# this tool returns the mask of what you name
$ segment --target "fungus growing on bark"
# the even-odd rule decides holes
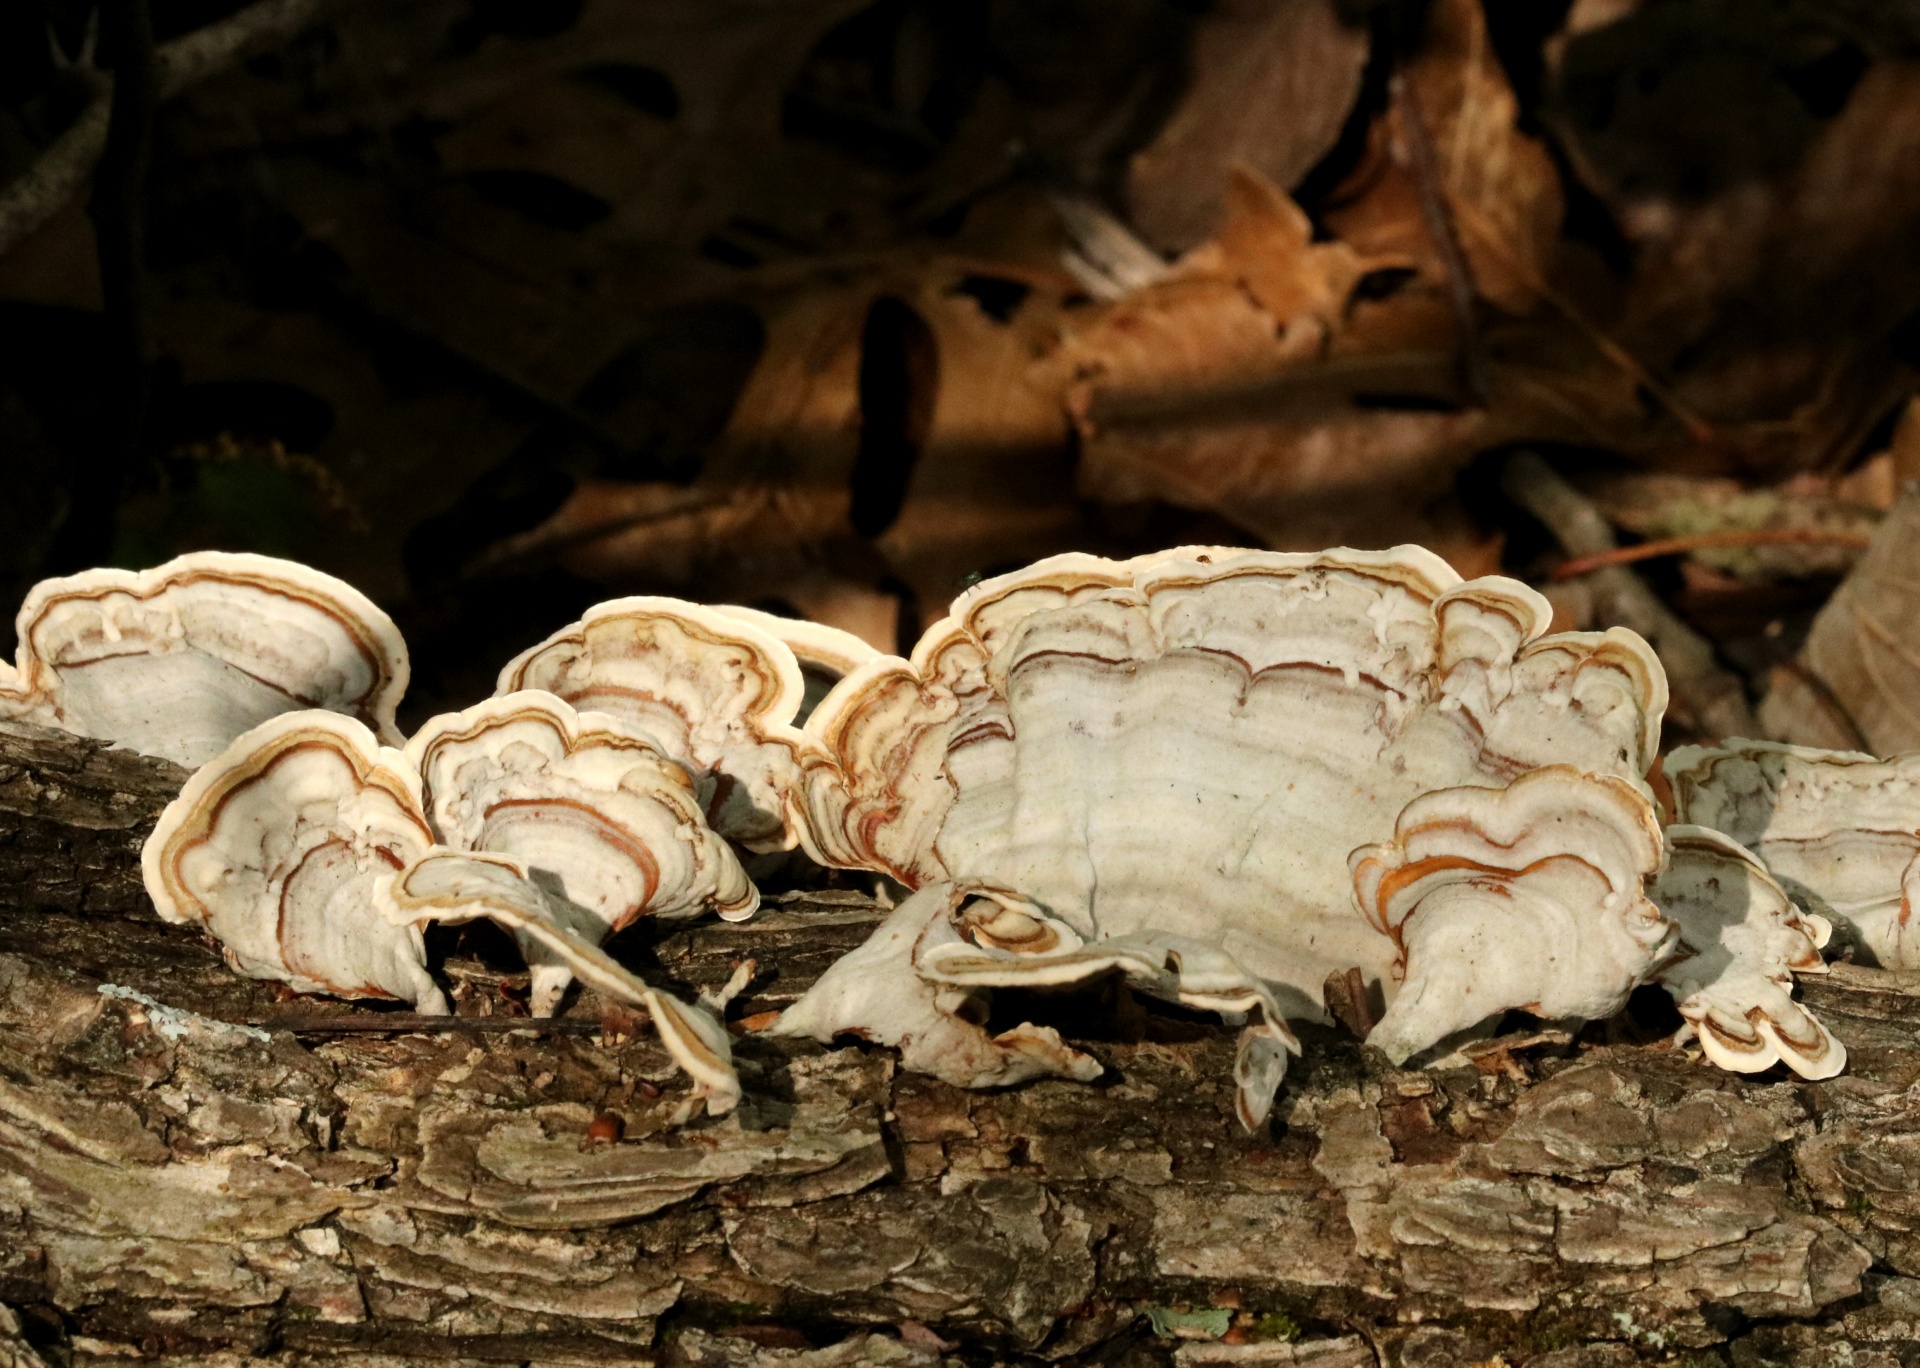
[[[833,686],[856,669],[882,656],[882,652],[851,632],[812,621],[781,616],[738,605],[716,605],[716,611],[734,619],[758,626],[790,648],[799,664],[804,684],[804,698],[794,720],[803,723]]]
[[[195,552],[142,572],[102,568],[39,583],[29,594],[18,615],[17,667],[0,670],[0,711],[197,767],[210,761],[246,730],[276,715],[316,707],[364,722],[384,743],[399,744],[393,713],[409,679],[406,646],[390,618],[351,586],[303,565],[253,554]]]
[[[1832,930],[1823,917],[1800,912],[1756,857],[1724,834],[1700,826],[1678,825],[1667,828],[1668,863],[1651,895],[1680,931],[1679,953],[1658,973],[1707,1057],[1718,1066],[1737,1072],[1758,1072],[1780,1061],[1806,1079],[1830,1078],[1845,1068],[1846,1051],[1808,1010],[1791,998],[1794,974],[1828,972],[1820,953]]]
[[[519,860],[560,899],[588,914],[569,923],[573,932],[596,945],[638,917],[687,918],[711,909],[735,921],[753,914],[759,898],[729,846],[706,826],[693,778],[653,740],[600,713],[581,714],[552,694],[526,689],[485,701],[465,711],[431,718],[407,746],[407,757],[418,773],[428,822],[441,843],[459,851],[485,851]],[[520,935],[532,974],[534,1014],[551,1015],[572,977],[568,960],[554,958],[541,937]]]
[[[500,672],[496,696],[532,688],[550,692],[580,711],[602,712],[649,737],[705,780],[703,802],[711,827],[756,852],[791,848],[796,840],[792,793],[806,739],[794,723],[805,687],[793,650],[755,621],[739,614],[668,598],[630,597],[595,605],[578,620],[515,658]]]
[[[1647,797],[1626,780],[1554,765],[1527,772],[1505,788],[1457,787],[1420,795],[1401,811],[1391,841],[1354,850],[1349,863],[1360,907],[1370,925],[1397,948],[1389,977],[1399,982],[1384,1015],[1367,1038],[1396,1063],[1495,1014],[1520,1007],[1546,1018],[1599,1018],[1613,1014],[1675,949],[1679,930],[1646,895],[1646,884],[1662,868],[1662,833]]]
[[[448,1011],[442,992],[429,976],[420,931],[384,920],[370,903],[373,881],[404,868],[433,845],[412,771],[402,753],[383,746],[359,721],[315,709],[276,717],[254,728],[196,772],[162,814],[142,853],[145,885],[163,919],[203,927],[220,941],[230,966],[246,976],[287,982],[298,990],[352,998],[402,998],[428,1014]]]
[[[804,840],[822,863],[881,871],[923,891],[786,1015],[783,1030],[889,1038],[916,1022],[910,1062],[946,1052],[940,1076],[995,1083],[1010,1069],[1082,1074],[1081,1056],[981,1032],[962,988],[1066,981],[1116,969],[1160,995],[1258,1019],[1241,1044],[1239,1114],[1250,1124],[1265,1115],[1290,1045],[1282,1017],[1320,1018],[1327,975],[1358,967],[1390,1004],[1372,1039],[1403,1060],[1512,1006],[1567,1016],[1610,1013],[1672,953],[1678,933],[1645,894],[1663,859],[1660,832],[1642,775],[1656,754],[1666,685],[1656,656],[1630,631],[1546,635],[1547,604],[1518,582],[1493,577],[1467,582],[1422,548],[1294,554],[1197,547],[1118,562],[1067,554],[974,587],[918,643],[911,659],[877,658],[847,676],[809,720]]]
[[[1874,964],[1897,969],[1920,969],[1920,784],[1920,751],[1883,760],[1862,753],[1831,751],[1736,738],[1715,747],[1677,747],[1664,762],[1679,820],[1719,831],[1756,855],[1785,891],[1807,912],[1832,924],[1834,933]]]
[[[386,748],[354,720],[316,709],[272,719],[247,733],[193,776],[161,817],[142,854],[146,886],[164,919],[203,927],[219,940],[233,969],[253,977],[283,981],[304,992],[406,999],[424,1013],[445,1014],[448,1002],[427,971],[422,925],[488,917],[510,930],[527,950],[538,1008],[548,1011],[575,975],[605,997],[646,1010],[715,1113],[730,1109],[739,1094],[724,1031],[715,1014],[655,992],[599,948],[610,929],[637,914],[691,916],[717,900],[725,914],[746,915],[758,900],[727,845],[702,824],[689,776],[648,741],[542,694],[520,694],[430,722],[413,747],[434,779],[425,797],[412,754]],[[497,842],[503,851],[467,853],[437,844],[429,810],[447,836]],[[519,856],[560,866],[551,873]]]
[[[695,1098],[704,1098],[709,1114],[722,1115],[738,1104],[740,1089],[724,1025],[704,1007],[692,1006],[648,986],[601,949],[590,933],[600,928],[596,918],[538,883],[524,863],[501,854],[472,854],[435,847],[400,872],[384,875],[371,889],[372,900],[391,925],[417,933],[419,924],[429,921],[456,923],[485,917],[510,930],[524,944],[535,943],[545,951],[545,963],[562,965],[605,998],[647,1011],[668,1051],[695,1082]]]

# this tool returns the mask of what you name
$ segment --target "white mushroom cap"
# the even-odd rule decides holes
[[[305,992],[405,999],[426,1012],[446,1012],[445,1000],[427,973],[419,930],[393,925],[374,912],[369,900],[373,881],[407,865],[432,845],[411,769],[399,752],[383,747],[359,721],[315,709],[276,717],[254,728],[196,772],[164,812],[142,852],[146,888],[164,919],[203,927],[221,941],[231,967],[251,977],[284,981]]]
[[[806,697],[795,719],[802,722],[829,689],[855,670],[884,654],[862,638],[844,630],[805,619],[790,618],[739,605],[714,605],[714,612],[759,627],[788,647],[796,657],[804,678]]]
[[[1397,1063],[1506,1009],[1522,1009],[1549,1018],[1597,1018],[1609,1015],[1675,951],[1679,930],[1644,893],[1663,865],[1661,831],[1646,795],[1616,777],[1591,775],[1563,765],[1530,771],[1503,789],[1462,787],[1422,795],[1400,815],[1392,841],[1355,850],[1351,861],[1356,897],[1369,922],[1400,946],[1401,989],[1368,1039]]]
[[[408,745],[407,756],[418,772],[429,822],[440,842],[457,850],[490,852],[518,859],[558,895],[591,913],[596,927],[574,926],[596,944],[638,917],[685,918],[713,909],[733,920],[752,915],[759,898],[728,844],[706,826],[694,780],[653,741],[604,714],[578,714],[557,696],[525,689],[429,721]],[[570,978],[565,965],[541,957],[538,945],[525,945],[533,971],[536,1014],[551,1012]]]
[[[1242,1052],[1242,1118],[1261,1115],[1285,1057],[1283,1016],[1319,1016],[1327,976],[1357,968],[1388,996],[1420,990],[1394,1021],[1410,1051],[1507,1007],[1550,1004],[1560,1016],[1613,1011],[1671,947],[1675,932],[1643,894],[1662,852],[1644,771],[1655,757],[1667,687],[1656,656],[1631,632],[1545,636],[1549,605],[1527,586],[1499,577],[1467,582],[1419,547],[1298,555],[1195,547],[1118,562],[1075,553],[971,588],[905,659],[880,657],[843,679],[806,724],[819,746],[804,785],[809,851],[826,863],[884,871],[914,887],[999,888],[1039,911],[1022,944],[996,944],[976,916],[927,912],[908,959],[920,979],[949,985],[1068,980],[1111,967],[1190,1002],[1208,980],[1277,1029]],[[1434,875],[1416,935],[1435,949],[1404,964],[1401,922],[1358,913],[1348,852],[1380,842],[1379,861],[1418,864],[1438,835],[1420,824],[1436,803],[1462,805],[1473,843],[1522,834],[1554,858],[1539,872],[1485,858],[1538,924],[1562,923],[1589,940],[1554,963],[1455,963],[1456,947],[1491,929],[1485,889]],[[890,1009],[821,982],[832,1011],[802,998],[791,1019],[872,1032]]]
[[[361,720],[389,744],[400,741],[393,714],[408,681],[407,653],[400,634],[386,614],[346,583],[296,563],[250,554],[197,551],[142,572],[103,568],[40,583],[30,592],[18,615],[18,668],[0,687],[16,714],[30,703],[34,719],[195,767],[207,762],[248,729],[272,716],[308,708],[326,709]]]
[[[1621,631],[1540,638],[1550,616],[1544,599],[1515,581],[1493,578],[1465,584],[1437,557],[1415,546],[1380,552],[1332,551],[1316,555],[1187,548],[1125,562],[1063,555],[974,587],[921,639],[910,661],[884,656],[847,677],[806,724],[829,760],[811,764],[805,789],[810,852],[827,864],[878,869],[914,885],[951,876],[1007,882],[1062,910],[1076,903],[1023,883],[1006,867],[973,865],[972,843],[997,844],[997,834],[974,835],[981,822],[1006,830],[1000,751],[1014,749],[1008,693],[1013,677],[1039,669],[1085,680],[1104,673],[1132,711],[1152,705],[1170,766],[1201,757],[1182,737],[1200,716],[1220,715],[1219,755],[1189,769],[1232,778],[1235,748],[1302,750],[1325,776],[1341,743],[1355,749],[1329,776],[1370,775],[1371,829],[1356,834],[1378,840],[1406,801],[1427,788],[1504,780],[1553,760],[1638,781],[1654,757],[1666,685],[1656,657],[1636,635]],[[1019,743],[1076,747],[1069,724],[1139,741],[1146,716],[1117,725],[1111,707],[1078,698],[1079,683],[1052,691],[1063,716],[1028,726]],[[1347,831],[1346,802],[1298,788],[1272,801]],[[1358,839],[1320,859],[1324,894],[1344,884],[1343,854]],[[1041,805],[1023,759],[1019,788]],[[1143,748],[1129,745],[1113,755],[1137,766]],[[1212,693],[1178,701],[1178,687]],[[1239,698],[1250,683],[1260,703]]]
[[[753,850],[790,849],[799,838],[792,819],[800,755],[810,744],[793,722],[805,693],[800,667],[790,647],[757,623],[716,609],[669,598],[629,597],[595,605],[579,620],[514,658],[499,674],[497,696],[531,688],[550,692],[580,710],[606,713],[627,727],[654,738],[668,754],[716,780],[708,804],[709,822],[723,835]]]
[[[1874,756],[1734,738],[1716,747],[1678,747],[1664,762],[1679,820],[1719,831],[1757,855],[1776,880],[1803,907],[1826,918],[1879,965],[1900,969],[1920,968],[1920,751],[1879,761]]]
[[[538,944],[552,961],[561,964],[605,998],[646,1010],[675,1061],[693,1078],[711,1116],[725,1114],[737,1104],[741,1093],[725,1026],[706,1011],[652,988],[606,954],[584,930],[578,909],[538,886],[523,863],[500,854],[470,854],[435,848],[400,872],[382,877],[372,889],[372,899],[386,918],[418,935],[418,925],[428,921],[456,923],[485,917],[511,930],[520,939]]]
[[[1653,898],[1681,930],[1680,954],[1658,973],[1711,1062],[1735,1072],[1758,1072],[1780,1061],[1805,1078],[1820,1079],[1837,1075],[1846,1065],[1846,1051],[1805,1007],[1792,1000],[1793,974],[1827,972],[1819,951],[1831,932],[1823,918],[1801,913],[1753,855],[1723,834],[1696,825],[1668,827],[1669,864],[1652,889]]]

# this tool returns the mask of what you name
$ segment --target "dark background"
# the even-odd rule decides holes
[[[1626,535],[1648,535],[1647,489],[1604,479],[1660,474],[1695,496],[1875,500],[1836,483],[1888,444],[1920,358],[1920,3],[1907,0],[839,0],[394,0],[330,5],[300,35],[156,105],[144,175],[112,146],[95,186],[0,259],[0,580],[11,603],[37,578],[100,562],[137,567],[210,546],[292,556],[355,582],[396,615],[416,656],[409,721],[484,694],[507,656],[611,594],[659,591],[821,617],[890,647],[910,640],[968,580],[1070,546],[1119,554],[1193,540],[1290,547],[1426,540],[1465,572],[1541,573],[1557,552],[1491,478],[1504,454],[1528,446],[1597,486]],[[1321,312],[1327,339],[1307,360],[1230,355],[1232,292],[1182,304],[1181,345],[1115,361],[1129,300],[1063,263],[1091,254],[1088,219],[1169,261],[1218,237],[1236,163],[1292,194],[1320,247],[1349,243],[1371,266]],[[0,6],[0,185],[26,174],[89,102],[79,54],[124,73],[140,5],[11,0]],[[1752,671],[1763,638],[1784,652],[1846,564],[1831,560],[1743,575],[1695,561],[1651,566],[1655,585]],[[160,45],[239,11],[221,0],[150,0],[152,38]],[[1412,84],[1436,159],[1423,173],[1394,78]],[[1277,333],[1296,316],[1255,280],[1246,287]],[[1475,234],[1490,220],[1525,269],[1505,270]],[[1465,246],[1465,277],[1439,248],[1434,206]]]

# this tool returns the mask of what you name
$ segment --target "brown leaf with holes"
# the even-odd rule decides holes
[[[1081,443],[1080,490],[1112,505],[1157,500],[1217,513],[1279,547],[1321,545],[1360,537],[1453,540],[1431,509],[1470,455],[1522,429],[1541,430],[1539,407],[1515,390],[1505,410],[1468,407],[1456,365],[1457,331],[1440,285],[1421,279],[1407,255],[1369,255],[1342,241],[1314,242],[1306,215],[1285,194],[1245,167],[1236,170],[1222,233],[1183,258],[1166,278],[1130,293],[1071,329],[1057,357]]]

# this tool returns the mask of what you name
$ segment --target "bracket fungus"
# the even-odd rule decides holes
[[[1538,593],[1502,577],[1466,581],[1421,547],[1301,554],[1190,547],[1121,562],[1066,554],[970,588],[904,659],[882,656],[848,674],[808,720],[803,840],[822,863],[882,871],[921,891],[782,1018],[782,1032],[900,1040],[912,1065],[979,1085],[1043,1071],[1085,1076],[1084,1056],[1034,1035],[988,1037],[976,1023],[979,987],[1059,983],[1116,970],[1160,995],[1256,1019],[1241,1040],[1238,1111],[1250,1126],[1266,1115],[1292,1045],[1282,1018],[1325,1019],[1321,996],[1327,976],[1358,968],[1390,1004],[1370,1039],[1403,1060],[1510,1007],[1567,1016],[1611,1013],[1676,951],[1679,932],[1646,895],[1664,851],[1644,772],[1655,758],[1667,687],[1657,657],[1631,632],[1544,634],[1551,614]]]
[[[429,721],[408,744],[407,756],[418,774],[429,824],[441,843],[456,850],[489,852],[518,859],[557,894],[589,915],[575,919],[573,930],[596,945],[641,915],[682,919],[712,908],[733,921],[752,915],[759,898],[728,844],[706,826],[693,779],[651,739],[602,714],[580,713],[550,693],[523,689]],[[526,933],[519,937],[531,969],[535,1015],[550,1015],[573,977],[566,959],[554,959],[544,939]]]
[[[709,823],[717,832],[756,852],[789,849],[797,842],[793,790],[807,739],[793,723],[804,698],[804,680],[793,650],[752,616],[666,598],[641,596],[614,600],[591,607],[581,618],[513,659],[500,673],[495,696],[531,689],[545,690],[579,710],[601,712],[648,736],[706,781],[704,799]]]
[[[1834,932],[1874,964],[1895,969],[1920,969],[1920,805],[1920,751],[1883,760],[1862,753],[1820,750],[1764,741],[1729,739],[1717,747],[1677,747],[1664,762],[1679,820],[1717,830],[1752,852],[1804,910],[1832,924]]]
[[[695,1082],[695,1098],[704,1099],[710,1115],[723,1115],[737,1104],[741,1091],[724,1025],[703,1006],[692,1006],[647,985],[602,950],[592,932],[605,929],[589,916],[584,923],[580,908],[541,886],[524,863],[498,854],[470,854],[435,847],[402,871],[378,878],[371,891],[373,901],[393,925],[413,931],[424,921],[458,922],[486,918],[510,930],[521,942],[540,945],[548,963],[562,965],[605,998],[647,1011],[668,1051]]]
[[[411,769],[402,753],[385,747],[359,722],[317,709],[273,718],[246,733],[195,773],[161,816],[142,853],[145,885],[163,919],[203,927],[222,943],[229,965],[246,976],[284,981],[301,991],[348,997],[399,997],[432,1014],[448,1011],[445,998],[428,973],[421,932],[389,923],[372,909],[373,882],[407,866],[433,845]]]
[[[0,711],[197,767],[211,760],[247,729],[280,714],[316,707],[356,718],[389,744],[399,744],[393,713],[409,679],[406,646],[390,618],[350,585],[301,564],[251,554],[196,551],[142,572],[102,568],[39,583],[28,595],[17,617],[17,666],[0,668]]]
[[[1557,765],[1529,771],[1504,788],[1456,787],[1420,795],[1402,810],[1390,841],[1353,850],[1348,865],[1366,922],[1397,948],[1392,972],[1400,987],[1368,1038],[1398,1064],[1438,1040],[1475,1026],[1493,1012],[1521,1007],[1543,1017],[1592,1019],[1611,1015],[1675,950],[1679,931],[1646,894],[1645,885],[1662,868],[1661,828],[1645,795],[1620,777],[1596,775]]]
[[[714,605],[717,613],[758,626],[792,650],[803,676],[804,696],[794,721],[803,723],[834,685],[856,669],[882,656],[882,652],[851,632],[809,620],[786,617],[739,605]]]
[[[1731,1072],[1758,1072],[1779,1061],[1810,1080],[1831,1077],[1845,1067],[1846,1051],[1809,1011],[1791,998],[1794,974],[1827,972],[1820,952],[1832,930],[1823,917],[1800,912],[1756,857],[1721,832],[1684,824],[1667,828],[1668,864],[1653,888],[1653,898],[1680,929],[1680,951],[1658,974],[1708,1059]]]

